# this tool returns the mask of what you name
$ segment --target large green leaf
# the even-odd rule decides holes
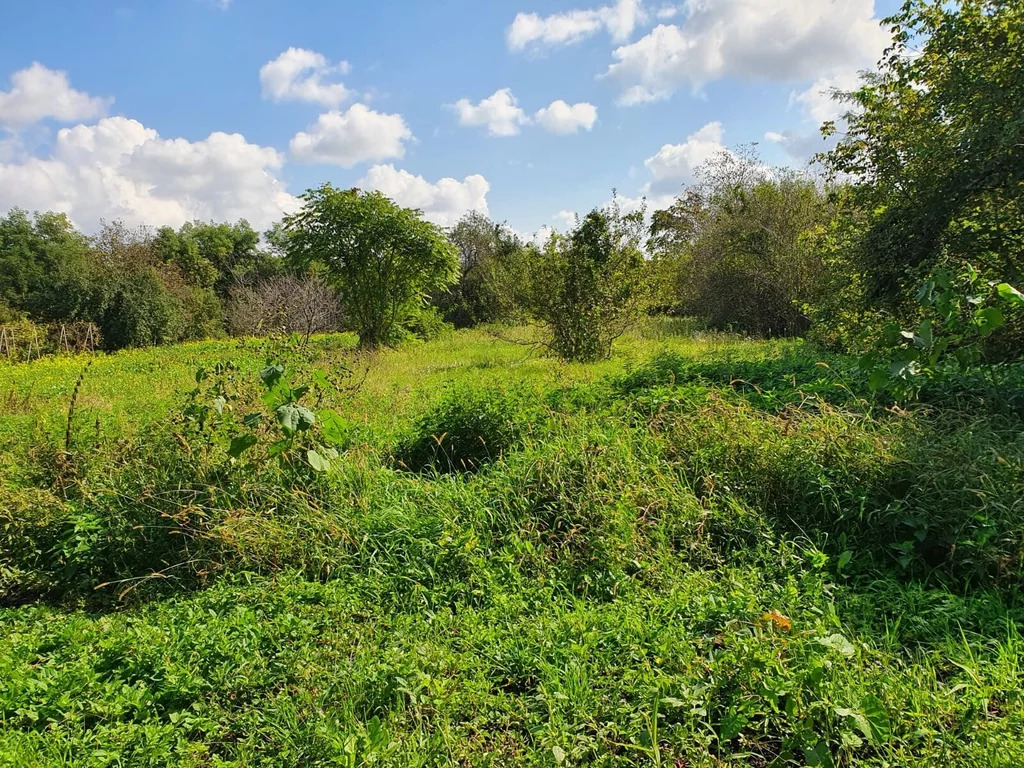
[[[228,450],[228,454],[233,458],[238,458],[246,451],[258,443],[255,435],[249,434],[244,434],[233,438]]]
[[[996,289],[1001,298],[1014,306],[1024,306],[1024,294],[1013,286],[1007,283],[1003,283],[996,286]]]
[[[316,421],[316,417],[314,413],[306,407],[293,403],[287,403],[277,408],[275,412],[278,420],[282,427],[289,433],[308,430]]]

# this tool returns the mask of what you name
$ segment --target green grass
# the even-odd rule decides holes
[[[306,351],[278,342],[211,342],[97,357],[83,379],[65,452],[68,401],[87,359],[57,358],[0,369],[0,699],[0,766],[209,766],[538,765],[721,766],[731,765],[1016,766],[1024,764],[1024,614],[1019,597],[1024,531],[1024,434],[1019,417],[991,402],[951,397],[904,410],[869,399],[843,359],[826,358],[799,343],[679,336],[663,323],[620,342],[612,359],[595,365],[565,365],[475,331],[362,358],[347,337],[320,337]],[[351,369],[342,389],[312,392],[347,425],[333,469],[325,474],[267,458],[270,433],[236,463],[226,457],[235,415],[262,408],[257,373],[270,358],[287,360],[298,381]],[[236,395],[221,426],[198,430],[181,417],[197,369],[226,358],[238,364]]]

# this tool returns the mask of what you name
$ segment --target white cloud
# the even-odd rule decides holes
[[[780,146],[792,160],[800,164],[806,164],[818,153],[831,150],[838,143],[838,136],[834,135],[826,139],[819,130],[823,122],[835,121],[840,131],[844,130],[845,124],[842,117],[851,106],[831,98],[833,90],[847,91],[854,90],[859,84],[859,76],[852,71],[831,76],[820,77],[805,90],[792,92],[790,96],[790,107],[799,107],[803,117],[804,126],[813,122],[813,127],[790,128],[780,131],[769,131],[764,135],[767,140]]]
[[[426,219],[442,226],[453,226],[462,215],[470,211],[477,211],[485,215],[489,214],[486,196],[490,188],[489,182],[480,174],[466,176],[461,182],[453,178],[443,178],[434,183],[429,182],[421,176],[412,174],[404,170],[397,170],[392,164],[372,166],[356,186],[379,191],[403,206],[422,210]]]
[[[577,133],[581,128],[590,131],[597,120],[597,109],[593,104],[582,102],[571,105],[562,100],[556,100],[547,107],[542,108],[536,112],[535,117],[536,122],[549,132],[559,134]]]
[[[62,122],[71,122],[96,118],[103,115],[113,100],[94,97],[71,88],[66,72],[52,70],[35,61],[29,68],[15,72],[11,78],[11,89],[5,92],[0,90],[0,125],[12,130],[23,128],[46,118],[52,118]]]
[[[159,138],[157,132],[125,117],[111,117],[90,126],[80,125],[59,131],[49,158],[32,157],[0,166],[0,211],[15,206],[31,209],[65,211],[79,226],[92,230],[100,219],[123,219],[126,223],[176,226],[193,219],[235,220],[246,217],[256,228],[265,228],[298,204],[275,176],[284,160],[276,150],[249,143],[242,135],[216,132],[201,141]]]
[[[594,35],[603,29],[607,31],[615,42],[619,43],[628,40],[634,29],[646,17],[640,0],[618,0],[615,4],[592,9],[574,10],[542,17],[534,13],[518,13],[506,33],[507,46],[514,51],[523,50],[530,46],[537,48],[544,46],[570,45]]]
[[[676,6],[666,5],[658,9],[655,15],[660,20],[664,20],[672,18],[682,12],[682,9]]]
[[[613,53],[615,61],[604,75],[620,83],[620,104],[635,104],[667,98],[683,84],[698,88],[705,83],[725,76],[780,81],[798,81],[850,71],[873,64],[890,40],[874,15],[874,0],[715,0],[687,0],[688,18],[680,25],[658,25],[649,34],[634,43],[617,48]]]
[[[260,68],[260,79],[263,97],[276,102],[288,100],[312,102],[329,107],[337,107],[350,97],[351,93],[341,82],[325,82],[325,78],[332,79],[349,71],[349,64],[345,61],[332,65],[324,55],[307,49],[292,47]]]
[[[673,196],[679,192],[682,185],[693,182],[695,169],[705,162],[727,150],[722,141],[724,132],[721,122],[711,122],[689,136],[682,144],[664,144],[656,154],[648,158],[644,163],[650,173],[651,179],[643,188],[644,194],[656,197],[666,195]]]
[[[765,133],[765,139],[780,146],[784,150],[791,160],[800,165],[806,165],[816,153],[828,151],[836,144],[836,137],[830,137],[827,141],[818,130],[787,129],[782,131],[770,131]]]
[[[405,149],[404,143],[412,138],[412,132],[401,115],[376,112],[362,104],[354,104],[344,113],[333,111],[320,115],[307,132],[299,132],[291,139],[290,154],[299,161],[336,164],[347,168],[362,162],[403,157]]]
[[[561,223],[562,227],[567,230],[571,229],[576,226],[577,220],[577,214],[574,212],[566,210],[561,210],[552,217],[555,220]]]
[[[490,136],[511,136],[519,133],[521,126],[529,123],[528,117],[509,88],[502,88],[475,105],[465,98],[461,99],[452,106],[457,115],[459,124],[465,126],[486,126]]]
[[[799,93],[795,92],[791,94],[790,101],[791,105],[795,104],[800,106],[806,119],[811,120],[818,124],[832,120],[837,120],[848,110],[849,106],[833,99],[832,94],[834,90],[845,91],[855,90],[859,84],[859,76],[854,72],[845,72],[830,76],[820,77],[807,89]]]

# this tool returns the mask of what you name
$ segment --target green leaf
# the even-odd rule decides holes
[[[836,707],[835,711],[838,716],[848,718],[855,728],[870,742],[874,742],[874,735],[868,720],[864,714],[857,710],[849,708],[842,708]]]
[[[276,442],[269,446],[268,451],[268,455],[272,457],[280,456],[287,451],[291,444],[291,440],[285,439]]]
[[[861,710],[870,725],[875,743],[885,743],[891,736],[891,723],[887,712],[882,702],[872,694],[867,694],[861,701]]]
[[[321,427],[321,433],[324,439],[329,442],[335,444],[339,444],[343,443],[347,440],[349,431],[349,424],[338,414],[332,410],[324,410],[318,414]]]
[[[888,384],[888,376],[885,368],[877,368],[872,371],[869,377],[869,386],[872,391],[877,391],[882,389]]]
[[[827,742],[821,741],[815,747],[804,750],[805,758],[808,766],[824,768],[833,768],[835,764],[831,751]]]
[[[855,649],[851,642],[843,635],[837,633],[821,638],[817,638],[817,642],[822,645],[838,652],[847,657],[854,656]]]
[[[1007,283],[1002,283],[996,286],[996,290],[1001,298],[1013,306],[1024,306],[1024,294],[1016,288]]]
[[[559,746],[553,746],[551,751],[554,758],[557,764],[562,764],[566,759],[566,754],[564,750]]]
[[[276,364],[265,367],[260,373],[260,377],[267,388],[273,388],[279,382],[283,375],[285,370],[284,366],[280,364]]]
[[[230,444],[228,451],[229,456],[236,459],[240,457],[245,451],[254,446],[258,442],[256,436],[251,434],[245,434],[234,437]]]
[[[306,407],[293,403],[286,403],[276,409],[275,413],[279,422],[286,432],[291,433],[308,430],[316,421],[316,415]]]
[[[996,307],[988,307],[979,310],[975,313],[974,317],[980,333],[983,337],[989,335],[1000,327],[1005,324],[1005,319],[1001,310]]]
[[[311,468],[318,472],[326,472],[330,470],[331,464],[328,460],[321,456],[317,451],[311,449],[306,452],[307,463],[308,462]]]
[[[222,396],[217,396],[212,402],[212,407],[216,410],[218,414],[223,414],[224,409],[227,404],[227,400]]]
[[[731,710],[723,717],[720,727],[719,737],[722,742],[729,741],[739,735],[747,724],[749,719],[744,713]]]
[[[255,428],[261,424],[263,419],[263,414],[256,412],[246,414],[243,418],[243,423],[246,427]]]
[[[852,551],[848,550],[844,550],[840,555],[837,562],[837,567],[840,572],[851,562],[853,555]]]
[[[915,345],[923,349],[927,349],[931,347],[933,343],[933,329],[931,321],[925,318],[921,323],[914,338]]]

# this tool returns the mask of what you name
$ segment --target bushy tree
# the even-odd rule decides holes
[[[554,234],[544,247],[524,250],[521,263],[510,265],[504,275],[505,289],[529,319],[543,327],[546,337],[543,343],[564,360],[591,361],[609,356],[613,342],[643,315],[656,299],[655,269],[645,258],[642,248],[645,234],[644,210],[623,215],[616,201],[608,207],[591,211],[566,235]]]
[[[1000,316],[999,333],[987,321],[973,333],[954,332],[952,320],[920,300],[930,284],[948,284],[953,293],[974,281],[953,278],[976,273],[984,284],[1024,283],[1024,114],[1020,106],[1024,101],[1024,4],[1000,0],[908,0],[887,20],[895,39],[874,73],[865,73],[857,90],[835,94],[851,108],[839,124],[825,124],[824,133],[839,135],[837,147],[819,158],[830,174],[844,182],[844,219],[824,252],[830,265],[828,281],[847,292],[841,305],[834,301],[815,308],[829,340],[849,339],[844,349],[877,346],[879,338],[896,338],[900,348],[906,339],[892,328],[915,328],[924,322],[934,323],[933,338],[953,339],[951,353],[969,338],[974,350],[963,348],[959,358],[994,361],[1019,357],[1024,346],[1024,310],[1016,303],[998,307],[998,297],[972,288],[968,293],[977,311]]]
[[[14,209],[0,220],[0,306],[6,306],[15,313],[24,313],[43,320],[73,319],[83,313],[81,291],[57,290],[58,285],[85,280],[88,269],[88,240],[75,229],[65,214],[51,212],[37,213],[31,217],[21,209]]]
[[[431,294],[442,290],[458,279],[458,252],[438,227],[424,220],[419,211],[398,206],[382,194],[354,189],[340,190],[326,184],[303,194],[303,209],[285,219],[286,243],[290,265],[301,269],[314,262],[324,266],[341,298],[344,311],[359,336],[360,346],[369,349],[392,343],[404,320],[412,316]]]
[[[495,272],[516,263],[524,247],[518,236],[507,227],[493,221],[484,214],[475,211],[465,214],[448,233],[448,237],[459,250],[460,274],[458,281],[447,290],[436,296],[434,302],[447,321],[459,328],[511,319],[514,310],[501,290],[495,278]]]
[[[686,190],[670,207],[653,214],[649,242],[651,250],[673,263],[676,312],[698,316],[714,328],[735,330],[762,336],[795,334],[807,329],[801,306],[815,297],[821,270],[819,256],[810,246],[809,237],[827,224],[830,215],[824,191],[809,177],[787,169],[769,169],[750,151],[741,153],[723,152],[697,169],[698,182]]]
[[[99,326],[104,345],[110,348],[155,345],[222,334],[223,323],[221,304],[211,288],[193,285],[185,279],[177,266],[163,261],[150,230],[143,227],[131,229],[119,222],[103,224],[92,242],[92,257],[96,266],[92,290],[91,319]]]
[[[201,288],[212,288],[221,299],[227,298],[233,286],[240,284],[252,284],[279,272],[280,260],[260,248],[260,236],[244,219],[233,224],[197,221],[186,223],[178,230],[168,227],[159,228],[154,241],[154,247],[161,260],[178,268],[183,278],[191,284]]]
[[[872,214],[859,250],[871,297],[894,303],[907,298],[906,289],[915,289],[925,272],[952,259],[973,262],[994,278],[1020,280],[1024,266],[1024,37],[1024,4],[1002,0],[907,0],[896,14],[887,19],[895,38],[876,72],[865,75],[860,88],[843,96],[851,108],[842,125],[827,124],[824,131],[841,135],[837,147],[822,158],[829,171],[850,181],[859,206]]]

